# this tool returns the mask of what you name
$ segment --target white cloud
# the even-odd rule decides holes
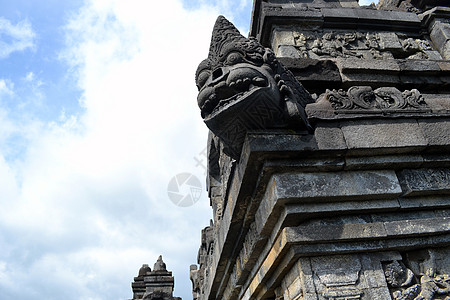
[[[25,77],[24,79],[29,82],[33,81],[33,80],[35,77],[34,73],[32,72],[28,72]]]
[[[14,25],[7,19],[0,17],[0,59],[8,57],[12,53],[18,51],[22,51],[28,48],[34,47],[34,43],[35,33],[34,33],[30,23],[26,20],[24,20]]]
[[[0,79],[0,101],[3,95],[8,95],[10,96],[14,94],[14,85],[11,81],[3,79]]]

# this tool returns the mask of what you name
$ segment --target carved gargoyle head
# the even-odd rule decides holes
[[[247,132],[253,130],[289,127],[293,129],[310,129],[304,110],[307,103],[313,102],[310,95],[286,68],[279,63],[271,50],[265,48],[254,38],[245,38],[224,16],[219,16],[214,26],[208,58],[201,62],[196,73],[196,82],[199,92],[197,100],[205,123],[209,128],[224,144],[224,152],[233,158],[238,159]]]

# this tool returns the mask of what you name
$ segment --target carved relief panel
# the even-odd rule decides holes
[[[448,251],[430,249],[407,253],[403,255],[404,259],[384,263],[383,266],[387,283],[391,293],[392,299],[397,300],[426,300],[439,299],[450,300],[450,277],[444,267],[448,265]],[[446,260],[447,262],[442,264],[442,260]]]
[[[296,54],[289,52],[300,58],[313,58],[318,59],[323,58],[352,57],[368,59],[426,59],[441,60],[442,58],[438,51],[434,49],[428,38],[410,37],[404,34],[391,32],[379,32],[331,31],[305,31],[301,32],[290,29],[280,28],[276,28],[273,34],[273,47],[277,56],[283,56],[282,49],[287,46],[295,49]],[[290,30],[292,36],[286,39]]]

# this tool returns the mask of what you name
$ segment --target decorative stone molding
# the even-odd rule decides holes
[[[277,55],[283,57],[285,53],[293,54],[298,58],[334,58],[341,57],[346,58],[351,57],[358,58],[384,60],[385,59],[424,59],[441,60],[442,58],[437,50],[433,49],[432,45],[428,39],[424,38],[410,37],[404,34],[389,32],[379,32],[333,31],[323,31],[319,32],[309,31],[295,31],[291,33],[289,38],[289,30],[283,27],[277,27],[274,32],[273,47]],[[287,52],[289,47],[292,47],[298,53]]]
[[[416,89],[408,90],[401,92],[396,88],[392,87],[382,87],[374,90],[369,86],[354,86],[345,91],[341,89],[337,90],[327,90],[323,98],[327,99],[335,110],[355,110],[353,111],[370,110],[396,111],[401,110],[427,110],[428,106],[420,92]]]

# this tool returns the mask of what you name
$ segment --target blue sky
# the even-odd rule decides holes
[[[211,211],[205,191],[195,205],[183,208],[174,205],[168,198],[167,186],[172,177],[183,172],[192,173],[204,182],[204,171],[197,161],[202,161],[207,132],[197,108],[194,75],[197,64],[207,56],[211,31],[217,15],[222,14],[235,23],[245,35],[249,29],[252,1],[198,1],[86,0],[58,1],[0,0],[0,299],[131,299],[130,283],[143,263],[153,265],[160,253],[176,277],[175,295],[190,299],[189,265],[196,262],[196,254],[200,241],[200,230],[209,223]]]

